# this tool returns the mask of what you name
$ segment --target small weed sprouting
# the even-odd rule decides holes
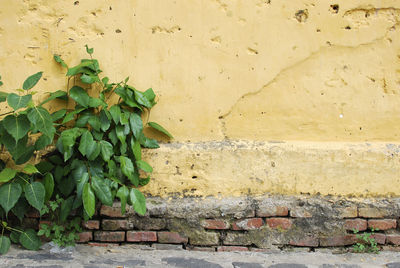
[[[359,231],[355,229],[353,229],[353,233],[356,234],[356,237],[358,241],[354,246],[353,244],[353,251],[357,253],[379,253],[380,250],[377,244],[377,242],[373,236],[375,231],[376,231],[380,230],[378,229],[371,228],[371,232],[359,233]]]

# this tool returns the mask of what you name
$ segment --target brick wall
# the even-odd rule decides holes
[[[80,242],[95,245],[106,245],[110,243],[121,243],[143,244],[162,249],[170,249],[183,248],[195,250],[224,251],[267,251],[273,249],[279,249],[302,248],[307,251],[325,247],[339,247],[348,248],[358,240],[353,230],[357,230],[361,233],[369,230],[369,228],[380,229],[373,235],[380,246],[389,245],[393,247],[400,245],[400,228],[399,224],[400,210],[400,204],[397,199],[371,199],[360,201],[356,201],[340,199],[269,196],[270,197],[217,199],[213,198],[200,199],[192,198],[165,200],[157,198],[147,198],[148,210],[146,215],[142,217],[135,214],[130,208],[125,215],[120,215],[120,203],[115,203],[112,207],[102,206],[94,218],[82,224],[85,230],[80,235]],[[38,214],[31,213],[24,223],[33,226],[39,223]]]

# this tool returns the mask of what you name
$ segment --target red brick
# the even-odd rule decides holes
[[[125,232],[117,232],[99,231],[95,231],[94,234],[94,240],[98,241],[107,242],[121,242],[125,241]]]
[[[334,236],[330,237],[320,238],[320,246],[343,246],[355,244],[357,240],[356,236],[351,234],[352,235],[342,235]]]
[[[269,207],[262,207],[256,210],[256,215],[259,217],[263,217],[282,216],[288,216],[288,207],[282,206],[273,206]]]
[[[292,223],[291,219],[285,218],[268,218],[266,221],[268,226],[273,229],[280,228],[286,230],[290,229],[292,225]]]
[[[157,236],[156,232],[137,231],[131,231],[127,232],[127,242],[156,242],[157,240]]]
[[[387,243],[395,245],[400,245],[400,235],[398,234],[389,234],[391,235],[386,235],[386,237]]]
[[[384,216],[384,211],[381,210],[377,208],[371,208],[367,207],[365,208],[359,208],[358,211],[359,217],[368,218],[383,218]]]
[[[371,235],[371,238],[374,238],[378,244],[384,245],[386,242],[386,235],[382,233],[375,233]]]
[[[240,220],[233,223],[232,225],[232,229],[235,230],[249,230],[258,229],[264,225],[262,218],[250,218],[248,219]]]
[[[218,252],[222,252],[226,251],[224,252],[240,251],[248,251],[250,250],[246,247],[234,246],[219,246],[217,249]]]
[[[180,233],[172,232],[158,232],[158,242],[161,243],[168,243],[175,244],[186,243],[188,242],[188,238],[179,234]]]
[[[319,241],[317,237],[311,236],[307,236],[297,239],[295,239],[290,241],[289,244],[293,246],[310,247],[318,247],[319,243]]]
[[[395,229],[397,225],[397,223],[395,219],[383,219],[381,220],[368,220],[368,227],[371,228],[382,230]]]
[[[128,228],[128,221],[126,220],[119,220],[109,219],[105,219],[103,220],[102,221],[102,229],[105,230],[113,230],[111,231],[118,230],[127,230]]]
[[[344,228],[347,230],[352,230],[354,229],[360,231],[365,231],[367,228],[367,220],[361,219],[350,219],[345,221]]]
[[[78,234],[79,236],[79,240],[76,242],[81,243],[85,243],[91,241],[93,239],[93,235],[92,232],[83,232]]]
[[[83,220],[82,225],[82,226],[87,229],[92,229],[90,230],[97,229],[95,230],[99,229],[100,225],[100,221],[98,220],[89,220],[85,222]]]
[[[121,208],[119,207],[113,207],[102,205],[100,211],[100,215],[105,216],[107,216],[113,218],[122,218],[127,217],[127,214],[123,215],[121,213]]]
[[[230,223],[224,220],[212,219],[206,219],[201,222],[201,226],[205,228],[206,229],[221,230],[225,230],[230,228]]]

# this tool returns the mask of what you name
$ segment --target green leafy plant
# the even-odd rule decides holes
[[[77,238],[81,219],[87,220],[94,215],[98,204],[111,205],[117,197],[121,202],[121,213],[125,213],[127,204],[131,205],[138,214],[142,215],[146,214],[146,202],[140,188],[148,183],[153,169],[148,163],[142,160],[141,148],[159,148],[158,142],[146,136],[143,131],[146,126],[172,138],[171,134],[160,125],[154,122],[142,122],[145,116],[149,117],[150,110],[156,103],[156,96],[152,89],[141,92],[128,84],[129,78],[117,83],[110,82],[108,77],[99,78],[101,72],[99,62],[92,57],[93,48],[85,47],[90,59],[82,59],[78,65],[69,68],[59,55],[54,55],[54,60],[67,70],[68,86],[66,91],[60,90],[53,92],[39,104],[35,104],[32,97],[36,93],[30,91],[40,80],[42,71],[27,78],[20,89],[15,90],[19,94],[0,92],[0,102],[6,102],[11,109],[0,122],[0,141],[3,152],[11,156],[4,162],[0,161],[0,199],[2,223],[2,234],[0,238],[0,254],[7,252],[11,240],[17,242],[30,249],[37,249],[41,245],[37,234],[49,237],[60,246],[71,245]],[[26,212],[33,209],[51,219],[52,224],[42,224],[38,233],[31,229],[25,230],[21,227],[8,224],[9,213],[22,222]],[[44,107],[47,103],[56,100],[65,102],[65,107],[51,113]],[[43,156],[39,163],[33,161],[44,148],[49,152]],[[68,218],[73,210],[76,217],[71,222]],[[112,96],[117,96],[118,100],[113,100]],[[74,108],[69,108],[74,103]]]
[[[4,161],[0,161],[0,212],[2,219],[2,231],[0,247],[0,253],[4,253],[8,251],[10,244],[10,238],[14,243],[19,243],[26,248],[37,250],[40,246],[40,240],[33,229],[24,230],[22,224],[25,213],[31,208],[40,211],[44,205],[46,193],[46,188],[42,181],[42,175],[36,167],[27,161],[32,159],[35,153],[52,143],[56,130],[48,110],[40,105],[35,105],[31,97],[36,93],[30,91],[38,82],[41,78],[43,72],[39,72],[25,79],[21,89],[15,90],[19,94],[0,92],[0,102],[6,102],[12,110],[2,115],[7,115],[0,122],[0,138],[1,148],[3,152],[10,156]],[[19,223],[12,226],[9,223],[9,211],[15,217],[19,219]],[[8,233],[11,237],[6,237],[4,233]]]
[[[83,206],[83,215],[86,220],[94,215],[97,202],[111,206],[116,196],[121,202],[121,212],[125,213],[127,204],[131,205],[138,214],[144,215],[146,211],[145,197],[138,188],[147,184],[150,179],[149,175],[153,170],[149,164],[141,159],[141,148],[158,148],[159,146],[156,140],[146,137],[143,131],[144,127],[148,126],[168,136],[173,137],[162,126],[153,122],[144,123],[142,119],[143,113],[149,113],[150,109],[156,104],[156,96],[151,88],[143,92],[127,84],[129,77],[118,83],[111,83],[108,77],[100,78],[101,69],[98,61],[92,58],[93,48],[85,47],[90,59],[82,59],[78,65],[70,68],[57,54],[53,57],[63,67],[67,68],[67,76],[77,82],[68,89],[68,97],[74,101],[76,105],[73,110],[68,110],[57,120],[61,133],[56,145],[59,154],[53,155],[50,161],[56,164],[53,174],[62,196],[70,198],[74,196],[69,209],[77,209]],[[113,104],[109,101],[113,94],[118,96],[118,101]],[[88,88],[96,92],[92,96],[87,93]]]
[[[358,242],[354,245],[353,246],[353,251],[357,253],[366,253],[364,252],[373,253],[379,253],[380,250],[377,244],[377,242],[374,237],[373,239],[374,232],[380,230],[378,229],[371,228],[371,232],[369,232],[359,233],[359,231],[355,229],[353,229],[353,233],[356,234],[356,238],[357,238],[359,242]]]
[[[73,201],[72,199],[67,201],[57,195],[54,201],[49,201],[42,211],[50,215],[50,219],[48,223],[44,223],[40,224],[40,229],[38,233],[39,236],[44,236],[51,239],[54,242],[61,247],[74,245],[76,240],[79,239],[78,233],[82,231],[82,229],[80,225],[81,221],[81,217],[74,217],[73,219],[66,221],[67,217],[69,216],[68,212],[65,208],[68,203]]]

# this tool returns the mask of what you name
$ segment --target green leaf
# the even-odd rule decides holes
[[[136,163],[138,168],[144,171],[149,173],[153,172],[153,168],[146,162],[141,160],[137,160]]]
[[[100,120],[98,116],[93,116],[89,118],[88,122],[96,131],[100,131],[101,124]]]
[[[87,74],[82,74],[80,78],[83,83],[88,84],[92,84],[99,81],[99,79],[97,75]]]
[[[155,101],[154,102],[156,96],[153,90],[151,89],[153,88],[150,88],[143,93],[143,94],[149,101],[152,105],[153,107],[156,104]]]
[[[96,98],[90,97],[89,103],[89,107],[97,108],[101,106],[103,106],[103,107],[107,105],[105,102],[98,98]]]
[[[83,197],[82,196],[84,185],[88,182],[89,178],[89,176],[87,172],[84,172],[81,177],[77,178],[76,179],[77,196],[79,198]]]
[[[124,156],[120,156],[119,159],[120,159],[121,169],[122,173],[135,185],[139,184],[138,183],[135,178],[134,173],[135,172],[133,163],[132,163],[131,159],[128,158]]]
[[[108,135],[109,138],[114,145],[116,145],[118,143],[118,139],[117,137],[115,127],[113,130],[112,128]]]
[[[73,120],[75,115],[78,114],[84,110],[86,109],[84,108],[80,108],[80,109],[72,111],[73,112],[68,113],[65,117],[62,122],[63,124],[69,122],[69,121]]]
[[[40,173],[38,169],[33,165],[31,164],[27,164],[23,169],[23,170],[26,174],[30,174],[30,175],[34,173]]]
[[[146,201],[144,195],[138,190],[134,188],[132,188],[130,192],[130,200],[133,205],[135,211],[140,215],[145,215],[146,211]]]
[[[139,180],[139,184],[140,186],[144,186],[148,184],[150,181],[150,177],[148,176],[147,178],[141,179]]]
[[[28,113],[27,115],[30,122],[41,132],[52,140],[56,131],[56,130],[53,125],[53,121],[50,114],[45,108],[41,107],[33,107]]]
[[[41,162],[35,165],[37,169],[38,169],[40,173],[44,174],[53,170],[54,166],[51,162],[45,161],[41,161]]]
[[[129,112],[123,112],[122,114],[121,112],[120,121],[121,125],[125,125],[128,124],[129,120],[130,114]]]
[[[148,122],[148,125],[153,128],[157,130],[171,138],[173,138],[173,136],[164,128],[160,125],[154,122]]]
[[[51,114],[52,121],[54,122],[62,118],[66,114],[67,110],[66,109],[62,109],[60,110],[55,112]]]
[[[23,153],[17,156],[19,157],[15,157],[13,154],[14,161],[15,159],[15,164],[20,165],[24,164],[25,163],[30,160],[33,155],[34,151],[34,146],[29,146],[25,148],[26,149],[22,152]]]
[[[111,157],[114,153],[112,144],[106,141],[102,140],[103,141],[100,141],[101,150],[101,154],[104,161],[109,161]]]
[[[25,213],[28,211],[29,205],[26,200],[26,199],[22,197],[20,198],[19,198],[17,202],[11,210],[14,215],[22,222],[25,216]],[[22,188],[21,191],[22,193]],[[18,243],[18,240],[17,241]]]
[[[0,238],[0,254],[3,255],[7,253],[10,247],[11,243],[10,239],[7,237],[3,235],[1,235]]]
[[[1,185],[0,190],[0,204],[3,208],[6,214],[14,207],[22,193],[22,189],[20,185],[15,182],[11,182],[13,183],[9,183]]]
[[[110,121],[105,110],[101,110],[99,117],[101,126],[100,127],[103,132],[106,132],[109,128],[111,124],[110,125]]]
[[[7,132],[17,141],[26,135],[30,129],[30,123],[26,115],[22,114],[21,114],[17,116],[13,115],[10,115],[6,116],[3,120],[3,124]]]
[[[59,55],[54,54],[54,58],[56,62],[60,63],[62,67],[67,68],[68,68],[67,64],[63,61]]]
[[[39,72],[35,74],[30,76],[25,80],[23,84],[23,88],[24,90],[28,90],[34,87],[38,82],[41,79],[43,72]]]
[[[49,201],[52,196],[54,189],[54,179],[52,174],[51,173],[47,173],[44,177],[43,184],[44,182],[45,192],[45,202]]]
[[[96,197],[100,200],[102,204],[109,206],[112,206],[113,202],[113,200],[110,187],[105,183],[103,179],[97,178],[99,177],[94,176],[92,179],[91,185],[93,190],[94,190]]]
[[[61,203],[60,214],[60,220],[61,222],[65,222],[70,213],[72,209],[73,204],[75,196],[70,196],[69,198],[65,200]]]
[[[135,98],[138,103],[148,108],[151,108],[153,105],[147,98],[145,94],[144,93],[137,90],[133,91],[135,92]]]
[[[7,168],[3,169],[0,173],[0,182],[7,182],[14,178],[17,172],[16,170],[10,168]]]
[[[132,136],[131,139],[131,148],[133,153],[136,160],[141,160],[141,147],[139,141],[135,140]]]
[[[126,212],[126,208],[127,200],[129,196],[130,193],[128,188],[125,186],[121,186],[118,190],[116,196],[120,199],[121,203],[121,213],[123,216]]]
[[[80,142],[79,148],[78,149],[81,153],[84,156],[89,155],[94,151],[96,146],[96,142],[93,139],[93,137],[89,130],[85,130],[81,137]]]
[[[142,132],[139,137],[138,139],[140,144],[144,147],[147,148],[156,149],[154,148],[159,148],[159,145],[157,141],[153,139],[147,138]]]
[[[57,90],[57,91],[50,93],[50,96],[38,105],[41,106],[44,104],[57,98],[60,99],[65,100],[65,102],[68,98],[67,92],[61,90]]]
[[[40,248],[41,244],[41,242],[35,231],[32,229],[28,229],[21,233],[20,236],[19,241],[24,248],[31,250],[37,250]]]
[[[71,68],[68,68],[67,74],[65,75],[70,76],[72,76],[77,74],[82,73],[83,68],[91,65],[94,63],[91,61],[83,61],[78,65]]]
[[[10,238],[13,243],[19,243],[20,233],[16,231],[12,231],[10,235]]]
[[[86,51],[89,55],[93,54],[94,50],[93,48],[89,48],[88,45],[85,45]]]
[[[3,92],[0,91],[0,102],[2,102],[6,101],[7,97],[9,93]]]
[[[121,111],[119,106],[117,105],[113,105],[109,110],[110,113],[116,125],[117,124],[120,120]]]
[[[21,108],[27,107],[27,105],[31,102],[32,98],[32,96],[31,94],[23,95],[25,96],[20,96],[14,93],[10,93],[7,97],[7,101],[8,105],[14,109],[14,111],[15,111]]]
[[[78,86],[75,86],[71,88],[69,93],[71,98],[77,103],[86,108],[89,106],[90,97],[87,93],[83,88]]]
[[[30,184],[26,184],[24,188],[25,196],[30,205],[40,211],[42,208],[44,204],[45,194],[46,193],[45,188],[42,183],[38,182],[34,182]]]
[[[95,142],[95,146],[93,151],[89,154],[87,152],[87,156],[88,160],[92,161],[96,159],[99,155],[101,151],[101,147],[99,143]]]
[[[94,215],[95,211],[95,196],[93,192],[89,183],[85,183],[83,190],[82,197],[84,209],[87,214],[89,217],[90,218]]]
[[[143,123],[141,118],[140,115],[139,115],[135,113],[131,113],[131,115],[129,119],[131,129],[133,134],[136,139],[138,139],[143,129]]]
[[[121,142],[123,144],[125,144],[126,140],[126,135],[124,133],[124,127],[120,125],[117,125],[115,129],[116,134],[118,138]]]
[[[51,140],[48,136],[44,135],[41,135],[36,141],[34,146],[35,148],[35,150],[40,150],[44,149],[44,148],[52,143],[52,138]]]

